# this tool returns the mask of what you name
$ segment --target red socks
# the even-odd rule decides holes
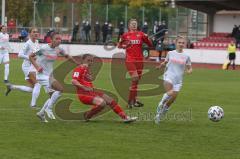
[[[84,115],[84,116],[86,120],[90,119],[95,115],[101,111],[102,111],[102,110],[104,107],[97,105],[95,106],[93,106],[91,110],[87,111]]]
[[[126,119],[127,117],[127,116],[120,106],[113,100],[110,104],[109,106],[110,106],[115,113],[119,115],[122,119]]]
[[[129,98],[128,103],[133,103],[131,102],[135,103],[136,101],[137,92],[138,86],[138,81],[132,81],[132,83],[129,94]]]
[[[90,119],[95,115],[102,111],[104,108],[103,106],[97,105],[95,106],[93,106],[91,110],[87,111],[84,115],[84,116],[86,120]],[[110,104],[111,105],[109,105],[114,112],[119,115],[122,119],[126,119],[127,117],[127,116],[121,107],[113,100]]]

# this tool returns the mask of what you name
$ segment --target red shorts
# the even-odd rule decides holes
[[[143,61],[139,60],[138,61],[134,60],[126,60],[125,64],[128,71],[131,77],[133,77],[134,74],[137,73],[138,77],[141,78],[144,65]]]
[[[81,102],[88,105],[93,105],[93,99],[98,96],[99,97],[101,97],[105,94],[102,92],[92,91],[94,92],[78,92],[78,97]]]

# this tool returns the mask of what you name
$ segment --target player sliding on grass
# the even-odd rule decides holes
[[[172,51],[169,52],[164,62],[163,62],[156,68],[161,68],[166,66],[166,69],[163,76],[164,83],[163,84],[166,92],[163,96],[157,108],[157,113],[155,119],[155,123],[159,123],[162,118],[167,112],[172,103],[174,102],[182,86],[182,82],[185,69],[187,73],[191,74],[192,72],[191,61],[189,56],[185,53],[183,49],[185,45],[185,38],[181,36],[178,36],[176,40],[176,50]]]
[[[96,115],[103,110],[105,106],[109,106],[114,112],[120,116],[125,123],[129,123],[134,121],[138,118],[136,117],[131,117],[127,116],[120,106],[117,104],[115,100],[110,97],[102,92],[98,91],[95,90],[93,85],[92,82],[93,79],[90,70],[89,70],[93,62],[93,56],[89,54],[86,54],[82,56],[82,64],[75,68],[72,74],[72,83],[77,89],[77,94],[80,101],[85,104],[89,105],[93,105],[92,109],[86,112],[84,115],[85,120],[89,120],[90,119],[94,116]]]
[[[37,82],[36,77],[36,70],[30,61],[29,58],[30,53],[35,52],[39,49],[40,45],[39,47],[38,39],[37,41],[39,35],[38,30],[37,28],[31,28],[29,31],[30,35],[30,39],[25,43],[23,47],[20,51],[18,55],[18,57],[24,59],[22,66],[22,69],[25,76],[25,80],[30,84],[30,87],[26,86],[18,85],[13,85],[11,84],[7,85],[7,90],[5,95],[7,96],[11,91],[12,90],[19,90],[25,92],[32,92],[32,97],[31,104],[30,104],[32,108],[36,108],[36,102],[38,97],[40,93],[41,85]]]
[[[29,58],[32,64],[33,64],[37,71],[36,78],[38,82],[39,83],[43,86],[46,92],[49,93],[50,97],[45,103],[41,110],[36,114],[43,122],[47,122],[46,118],[45,117],[45,112],[50,119],[55,119],[55,117],[52,111],[53,106],[61,95],[62,91],[63,93],[63,88],[61,84],[53,77],[53,65],[56,60],[58,56],[63,56],[68,59],[77,64],[77,63],[70,55],[66,54],[64,50],[61,48],[59,46],[61,42],[61,37],[59,33],[53,32],[51,35],[51,42],[52,43],[43,45],[38,51],[30,54]]]
[[[139,80],[141,79],[143,67],[144,67],[144,63],[143,62],[144,58],[142,49],[143,43],[146,43],[149,47],[153,46],[151,41],[149,40],[147,35],[146,34],[142,32],[137,30],[138,24],[136,19],[131,19],[128,26],[130,30],[126,33],[124,33],[120,39],[119,44],[119,48],[123,48],[126,49],[126,59],[125,61],[126,67],[131,77],[132,81],[132,82],[129,94],[128,105],[129,108],[136,107],[140,107],[144,105],[141,102],[137,101],[137,92]]]

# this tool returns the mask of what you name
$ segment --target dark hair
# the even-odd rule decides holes
[[[83,54],[82,56],[82,60],[84,60],[88,57],[90,57],[88,56],[92,57],[92,55],[87,53],[88,54]]]
[[[50,38],[52,39],[57,35],[61,34],[58,32],[53,31],[52,33],[51,31]]]
[[[1,25],[0,27],[0,31],[2,31],[2,28],[7,26],[3,25]]]

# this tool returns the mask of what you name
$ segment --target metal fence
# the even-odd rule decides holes
[[[188,40],[195,41],[204,37],[208,36],[208,20],[207,15],[203,13],[198,11],[180,7],[173,8],[167,7],[152,6],[146,7],[132,7],[125,5],[118,5],[87,3],[45,3],[39,3],[35,2],[33,6],[34,7],[33,18],[30,24],[36,26],[40,29],[40,33],[44,34],[51,28],[57,30],[62,33],[71,35],[72,33],[75,22],[78,22],[80,27],[83,21],[88,21],[91,26],[91,30],[90,34],[92,39],[94,39],[94,25],[97,20],[101,26],[106,22],[111,22],[114,28],[114,34],[113,38],[116,39],[118,32],[118,26],[121,21],[124,22],[125,28],[127,30],[127,21],[131,18],[135,18],[139,21],[140,29],[146,21],[148,25],[148,33],[152,35],[153,26],[156,21],[165,21],[167,25],[169,32],[170,37],[176,37],[177,34],[182,34],[188,37]],[[31,27],[29,26],[18,26],[15,30],[15,32],[20,32],[21,29]],[[80,30],[77,36],[80,37]]]

